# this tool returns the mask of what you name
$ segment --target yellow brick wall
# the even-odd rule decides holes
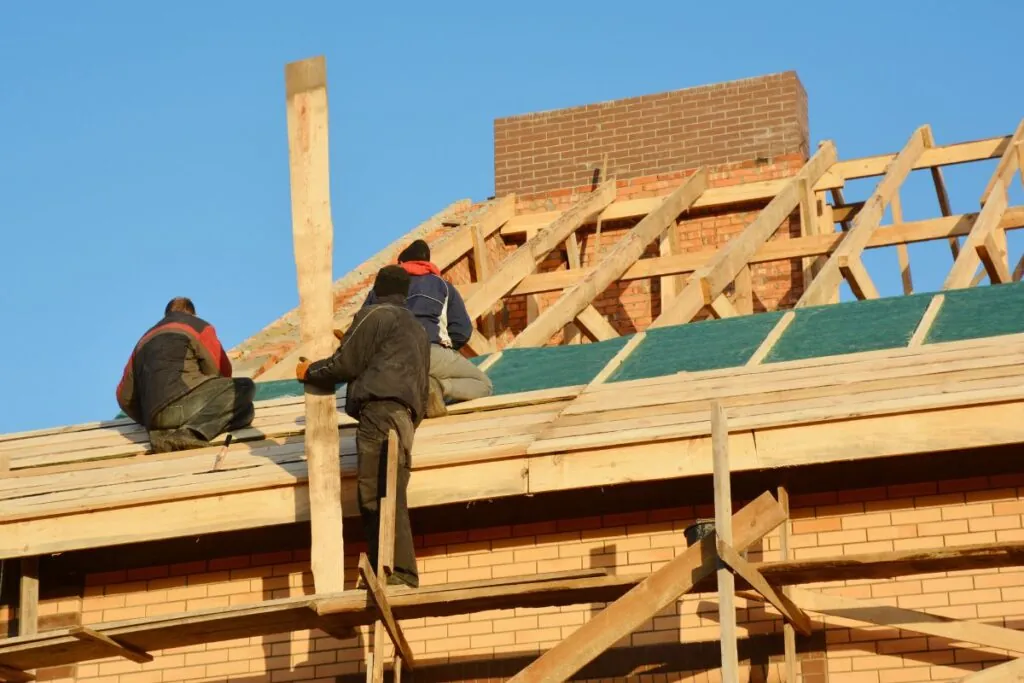
[[[1024,475],[996,476],[793,496],[793,546],[796,558],[1024,540]],[[713,516],[710,507],[700,506],[571,519],[422,536],[417,539],[422,585],[605,566],[616,573],[648,573],[663,565],[686,546],[682,531],[698,517]],[[43,603],[43,614],[81,611],[82,622],[87,624],[308,594],[312,591],[307,552],[287,552],[228,558],[88,576],[82,599]],[[78,665],[73,680],[89,683],[154,683],[222,680],[245,682],[359,680],[370,635],[365,630],[355,639],[340,642],[316,630],[197,646],[156,653],[156,661],[143,665],[115,659]],[[946,640],[883,628],[850,629],[833,625],[824,632],[827,653],[804,652],[804,683],[889,683],[954,680],[973,670],[1008,659],[1005,652],[969,647],[954,647]],[[588,604],[561,608],[501,610],[442,618],[402,622],[414,652],[422,658],[491,658],[535,654],[553,646],[586,621],[601,606]],[[876,598],[901,607],[1018,628],[1024,627],[1024,569],[974,571],[812,586],[856,598]],[[690,595],[656,616],[616,646],[635,648],[665,644],[712,642],[719,636],[715,595]],[[740,636],[781,633],[782,623],[773,609],[739,599]],[[705,672],[680,671],[636,676],[641,681],[709,680]],[[778,558],[779,538],[777,531],[749,555],[753,560]],[[348,543],[348,580],[354,584],[354,560],[362,544]],[[769,680],[777,680],[779,658],[772,654]]]

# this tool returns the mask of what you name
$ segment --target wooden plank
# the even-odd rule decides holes
[[[582,280],[564,292],[560,298],[517,336],[510,346],[517,348],[543,345],[566,323],[570,322],[642,255],[647,246],[661,235],[668,226],[673,224],[680,213],[689,208],[705,189],[707,182],[707,172],[702,167],[669,195],[659,207],[646,216],[623,237],[596,268],[587,273]]]
[[[521,280],[534,271],[538,264],[582,224],[614,200],[617,191],[613,182],[604,182],[593,192],[589,193],[550,223],[541,229],[524,244],[503,260],[493,274],[466,297],[465,304],[471,318],[477,317],[490,308],[513,289]]]
[[[838,264],[839,274],[846,279],[854,295],[861,300],[879,298],[879,294],[859,255],[840,257]]]
[[[797,308],[814,305],[840,284],[840,279],[845,275],[841,267],[845,263],[848,267],[845,274],[864,275],[862,266],[859,270],[854,262],[869,242],[872,234],[878,226],[884,214],[886,207],[925,150],[925,132],[930,127],[922,126],[914,131],[906,145],[887,167],[884,176],[854,220],[850,229],[796,304]],[[868,287],[866,282],[859,280],[861,287]]]
[[[1014,133],[1007,144],[1005,151],[1001,154],[999,162],[994,172],[990,178],[980,198],[980,205],[984,206],[992,194],[1001,191],[1005,192],[1012,182],[1013,174],[1021,168],[1018,153],[1017,144],[1024,141],[1024,118],[1019,123]],[[1001,188],[996,187],[1001,184]]]
[[[934,167],[960,164],[1000,157],[1009,146],[1011,135],[983,139],[927,148],[913,164],[913,170],[929,169]],[[887,154],[848,160],[838,161],[831,170],[834,175],[846,180],[883,175],[889,164],[897,158],[898,154]],[[826,190],[837,185],[834,182],[822,183],[814,190]]]
[[[818,180],[835,161],[835,147],[830,143],[820,147],[815,154],[758,215],[756,219],[739,235],[728,242],[707,264],[693,273],[684,289],[669,308],[663,311],[650,327],[654,328],[689,322],[706,305],[717,299],[756,252],[779,228],[799,204],[803,195],[802,188],[804,182],[812,183]]]
[[[1001,181],[997,180],[994,186],[998,191],[991,192],[977,216],[961,250],[943,284],[942,289],[947,290],[963,288],[967,286],[980,261],[978,249],[992,231],[997,229],[1007,208],[1007,193]]]
[[[659,282],[660,294],[660,303],[661,311],[665,309],[678,294],[684,283],[682,278],[677,275],[661,277]],[[679,225],[671,225],[659,239],[659,255],[664,257],[681,253],[679,242]]]
[[[584,391],[590,390],[599,385],[603,384],[622,364],[644,340],[646,332],[642,331],[633,335],[629,340],[598,373],[588,385]]]
[[[380,510],[378,537],[378,553],[375,577],[367,578],[367,571],[360,565],[360,573],[381,613],[384,614],[386,603],[385,589],[377,582],[376,577],[381,577],[386,581],[393,572],[395,545],[397,501],[398,439],[397,432],[392,428],[388,434],[386,457],[385,495],[379,500]],[[386,618],[375,622],[372,652],[372,664],[367,666],[372,682],[377,683],[383,681],[384,656],[382,646],[385,630],[391,638],[397,652],[402,653],[399,638],[405,640],[397,625],[387,624]],[[360,555],[360,563],[365,560],[365,555]],[[390,608],[386,609],[390,616]],[[410,661],[410,669],[414,664]]]
[[[728,548],[733,539],[732,519],[731,479],[729,460],[729,435],[727,418],[720,402],[714,400],[711,405],[712,452],[713,464],[713,482],[716,544],[723,544]],[[735,600],[735,580],[720,549],[716,548],[718,556],[716,563],[717,567],[718,606],[721,633],[720,640],[722,683],[738,683],[738,669],[737,620]]]
[[[747,362],[746,366],[753,366],[760,365],[778,342],[794,319],[796,315],[794,311],[790,310],[784,313]]]
[[[568,268],[572,270],[577,270],[582,269],[581,248],[575,232],[570,234],[565,243],[566,251],[566,259]],[[564,344],[576,344],[581,342],[581,332],[578,326],[574,323],[568,323],[563,331]]]
[[[80,640],[91,641],[101,644],[109,650],[110,656],[116,656],[124,658],[136,663],[147,663],[154,660],[153,656],[145,652],[118,642],[103,634],[88,627],[79,625],[71,627],[69,634]]]
[[[922,346],[945,300],[945,296],[941,293],[932,298],[910,340],[908,347],[914,348]]]
[[[411,649],[402,630],[397,623],[386,595],[371,567],[365,553],[361,553],[358,562],[359,571],[368,588],[368,592],[376,606],[387,631],[406,666],[413,670],[415,663]],[[374,667],[374,680],[382,680],[383,666],[383,660],[381,643],[375,640],[374,645],[375,662]],[[382,678],[377,678],[376,673],[379,669]]]
[[[997,230],[991,230],[976,247],[977,253],[992,284],[1005,284],[1012,282],[1012,275],[1008,269],[1007,254],[998,242]]]
[[[37,556],[20,558],[20,584],[18,610],[18,636],[24,636],[34,635],[38,632],[39,588],[39,560]]]
[[[739,272],[735,280],[735,288],[734,303],[735,309],[738,315],[751,315],[754,311],[754,295],[751,269],[748,263]]]
[[[334,352],[332,272],[333,227],[331,222],[328,147],[328,109],[325,60],[322,56],[288,64],[285,70],[293,235],[300,304],[299,310],[302,345],[314,359],[328,357]],[[311,533],[312,537],[311,562],[317,592],[341,591],[344,584],[338,424],[335,393],[306,384],[304,390],[306,405],[305,443],[310,472]]]
[[[475,275],[478,282],[485,281],[490,275],[490,261],[485,238],[481,225],[475,225],[472,232],[473,242],[473,259]],[[493,344],[495,333],[495,320],[493,311],[486,311],[482,316],[483,336],[488,340],[488,344]]]
[[[743,558],[727,543],[719,537],[716,548],[719,556],[724,563],[747,582],[785,617],[789,625],[794,626],[802,635],[811,636],[811,623],[809,617],[786,596],[777,592],[765,579],[761,573]]]
[[[618,337],[618,332],[604,316],[591,305],[587,305],[576,317],[575,320],[591,337],[597,341],[602,341]]]
[[[511,679],[520,683],[566,680],[599,655],[666,606],[693,588],[695,584],[715,571],[717,557],[714,551],[714,537],[710,536],[685,550],[645,579]],[[784,514],[772,495],[765,493],[743,508],[730,520],[735,537],[734,546],[742,552],[784,521]]]
[[[492,200],[479,212],[452,234],[432,248],[431,259],[440,270],[444,271],[455,264],[473,248],[475,239],[486,239],[494,234],[515,215],[516,193],[511,193]],[[345,322],[351,322],[349,317]]]
[[[790,515],[790,509],[788,489],[781,485],[777,490],[777,498],[787,517],[780,529],[780,559],[785,562],[791,559],[790,540],[792,529],[792,519]],[[793,624],[788,622],[783,624],[784,638],[785,677],[786,683],[796,683],[798,673],[796,653],[795,632]],[[788,599],[788,587],[783,587],[782,592]]]
[[[898,263],[900,270],[904,295],[909,295],[913,293],[913,285],[908,248],[906,244],[901,244],[897,246]],[[892,222],[896,224],[904,222],[900,197],[898,190],[893,196],[891,200],[890,206],[892,214]],[[938,169],[932,169],[933,172],[938,172]]]
[[[791,586],[791,598],[796,605],[807,611],[851,621],[900,629],[983,646],[1008,650],[1012,652],[1024,654],[1024,631],[994,626],[974,621],[960,621],[923,612],[862,600],[827,594]]]
[[[977,213],[906,222],[902,224],[880,227],[873,232],[865,249],[873,249],[968,235]],[[769,241],[759,248],[750,261],[750,265],[810,257],[823,258],[837,248],[843,238],[843,234],[830,231],[820,235]],[[697,251],[665,257],[642,258],[628,268],[618,279],[624,281],[691,273],[708,264],[720,252],[716,246]],[[580,271],[564,270],[529,275],[508,294],[511,296],[561,290],[574,285],[593,267]],[[1024,228],[1024,207],[1014,207],[1008,209],[1000,224],[1004,230]],[[474,285],[466,285],[459,290],[472,292]]]
[[[948,216],[952,215],[951,205],[948,194],[941,167],[935,166],[930,169],[931,175],[936,192],[937,199],[940,210],[942,216]],[[957,237],[949,237],[948,241],[953,259],[955,260],[959,253],[959,243]],[[935,148],[933,133],[928,128],[925,135],[926,148]],[[897,222],[894,218],[894,223]]]

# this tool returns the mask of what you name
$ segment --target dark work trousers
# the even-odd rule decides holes
[[[378,565],[380,498],[387,494],[386,485],[388,433],[393,428],[398,434],[398,454],[394,564],[395,573],[412,580],[413,585],[418,584],[418,575],[407,501],[407,491],[410,475],[410,455],[415,430],[409,411],[403,404],[392,401],[371,401],[362,405],[356,436],[357,460],[357,497],[368,546],[368,556],[376,572]]]
[[[184,396],[161,409],[148,426],[148,430],[169,430],[188,428],[208,441],[227,431],[239,429],[250,425],[254,417],[254,407],[255,383],[250,378],[235,378],[217,377],[203,383]]]

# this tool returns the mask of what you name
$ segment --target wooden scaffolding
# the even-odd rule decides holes
[[[699,168],[666,197],[615,202],[615,181],[606,179],[566,211],[514,218],[514,197],[491,201],[473,222],[464,223],[436,259],[443,268],[472,250],[479,258],[484,238],[496,233],[529,235],[523,244],[466,291],[469,316],[484,321],[470,343],[491,365],[502,356],[486,333],[488,312],[506,295],[562,290],[559,300],[536,316],[509,347],[541,346],[569,324],[597,340],[618,335],[593,307],[593,300],[615,280],[688,275],[651,327],[685,324],[707,309],[717,318],[749,314],[750,266],[773,259],[802,258],[808,285],[795,307],[833,303],[844,279],[859,299],[879,297],[861,258],[865,248],[897,245],[906,294],[913,290],[906,244],[947,239],[955,261],[942,289],[973,287],[986,275],[993,284],[1020,280],[1024,260],[1009,268],[1005,230],[1024,227],[1024,207],[1009,207],[1007,189],[1024,164],[1024,119],[1011,136],[937,147],[928,126],[918,127],[898,154],[838,162],[834,144],[824,142],[794,177],[732,188],[710,188],[707,170]],[[21,635],[0,642],[0,681],[30,681],[34,669],[116,656],[139,662],[151,661],[153,650],[317,627],[342,639],[359,626],[374,624],[374,649],[367,667],[369,681],[383,680],[385,636],[394,644],[393,679],[418,666],[399,624],[404,619],[497,609],[610,602],[601,612],[511,679],[518,682],[566,680],[662,609],[687,593],[718,590],[723,680],[737,681],[735,595],[769,603],[785,617],[785,680],[795,681],[795,632],[810,633],[812,614],[892,627],[1012,651],[1024,657],[1024,632],[829,595],[799,586],[822,581],[894,577],[966,569],[1024,566],[1024,542],[790,560],[787,490],[767,491],[734,513],[730,482],[731,408],[712,396],[710,402],[715,518],[713,530],[651,574],[618,576],[595,570],[448,584],[414,589],[389,586],[394,534],[395,438],[389,443],[386,491],[381,517],[381,553],[375,568],[363,554],[358,567],[365,589],[344,591],[338,417],[334,393],[305,388],[304,450],[308,464],[314,595],[257,604],[34,633],[38,582],[32,558],[23,559]],[[351,320],[351,311],[336,316],[331,290],[332,229],[328,189],[326,69],[322,57],[287,65],[286,78],[294,240],[300,298],[302,345],[279,364],[278,373],[291,372],[299,356],[324,357],[334,350],[332,328]],[[744,231],[715,252],[639,258],[691,207],[768,198],[768,204]],[[986,159],[999,159],[975,214],[952,215],[940,167]],[[599,264],[581,268],[574,232],[586,223],[643,215]],[[899,204],[899,186],[914,169],[930,169],[943,217],[905,223]],[[748,562],[746,551],[776,529],[781,529],[781,561]],[[847,179],[882,176],[867,201],[846,204],[841,190]],[[578,395],[594,392],[645,338],[640,331]],[[541,260],[563,243],[578,266],[558,273],[534,273]],[[972,683],[1005,680],[1024,673],[1024,658],[967,677]],[[793,311],[784,314],[747,365],[759,366],[794,317]],[[944,301],[940,295],[932,301],[909,346],[919,347]],[[769,242],[775,231],[798,209],[802,237]],[[880,226],[887,207],[892,211],[893,225]]]

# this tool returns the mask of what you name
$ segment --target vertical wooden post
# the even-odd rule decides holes
[[[909,257],[908,246],[904,243],[896,245],[899,265],[904,293],[905,295],[909,295],[913,293],[913,285]],[[898,190],[893,194],[890,204],[893,224],[899,224],[903,223],[903,217],[899,192]]]
[[[23,557],[20,561],[20,590],[18,616],[18,636],[24,636],[35,635],[38,631],[39,577],[39,557]]]
[[[482,282],[490,278],[491,272],[483,226],[478,224],[474,226],[472,231],[473,245],[473,261],[477,282]],[[493,350],[495,331],[495,319],[493,311],[489,310],[482,317],[482,333],[491,345]]]
[[[728,444],[728,428],[726,414],[718,400],[712,402],[711,415],[715,517],[715,528],[717,536],[727,544],[732,545],[732,510]],[[719,558],[717,575],[719,598],[719,615],[721,634],[722,683],[738,683],[738,654],[736,629],[735,584],[733,575],[728,567]]]
[[[398,437],[397,432],[391,429],[388,436],[385,493],[379,503],[378,556],[376,566],[377,577],[386,592],[386,578],[392,574],[394,564],[396,505],[397,501]],[[381,620],[376,620],[374,630],[372,665],[367,670],[372,672],[372,683],[381,683],[383,679],[384,658],[382,652],[387,635],[385,627]],[[401,661],[396,644],[395,650],[394,665],[396,683],[400,677]]]
[[[787,620],[784,626],[785,683],[796,683],[797,669],[795,634],[794,626]],[[785,512],[787,517],[780,530],[780,546],[781,558],[784,562],[790,558],[790,542],[791,524],[788,491],[785,487],[779,486],[777,492],[778,500]],[[783,586],[782,593],[788,597],[788,590]]]
[[[336,347],[332,332],[333,317],[332,264],[333,230],[330,209],[328,142],[328,112],[325,59],[321,56],[287,64],[285,74],[293,234],[299,296],[299,314],[302,345],[314,360],[330,356]],[[339,438],[335,393],[305,385],[305,443],[308,466],[312,545],[311,565],[316,593],[343,591],[343,552]]]

